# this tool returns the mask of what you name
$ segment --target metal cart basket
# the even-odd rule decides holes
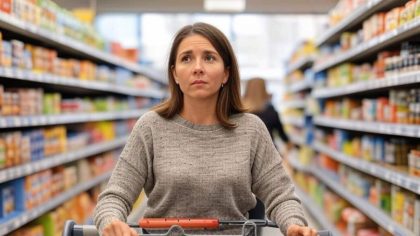
[[[130,227],[141,229],[169,229],[165,234],[146,234],[149,236],[192,236],[185,233],[184,229],[217,229],[222,225],[236,225],[242,227],[242,236],[257,236],[258,232],[257,227],[277,227],[274,223],[266,220],[257,220],[235,221],[226,221],[215,219],[177,219],[159,218],[153,219],[141,219],[138,224],[130,224]],[[65,224],[62,236],[100,236],[95,226],[91,225],[77,225],[73,220],[68,220]],[[327,230],[322,230],[317,232],[319,236],[332,236],[331,232]]]

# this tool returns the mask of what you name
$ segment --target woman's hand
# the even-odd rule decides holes
[[[133,229],[129,227],[126,223],[119,220],[113,220],[111,223],[106,226],[103,230],[103,236],[138,236],[138,233]]]
[[[316,236],[318,235],[316,230],[312,228],[303,226],[296,225],[292,225],[288,227],[287,232],[287,236]]]

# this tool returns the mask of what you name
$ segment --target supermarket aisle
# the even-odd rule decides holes
[[[294,148],[287,160],[293,168],[291,174],[313,227],[333,230],[334,235],[420,235],[420,0],[341,0],[329,14],[329,27],[314,39],[294,43],[298,46],[290,58],[285,77],[277,79],[284,85],[285,94],[280,105],[281,117]],[[107,41],[94,30],[92,24],[87,26],[65,9],[50,1],[14,0],[0,3],[0,234],[59,235],[64,219],[72,219],[84,223],[92,223],[91,214],[99,193],[103,188],[137,118],[167,96],[165,77],[146,66],[138,66],[139,52],[132,48],[123,48],[121,43]],[[143,205],[130,219],[138,219],[144,209]],[[268,235],[278,235],[278,230],[266,229]]]

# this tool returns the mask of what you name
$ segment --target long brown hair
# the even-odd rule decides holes
[[[227,81],[219,91],[216,108],[216,114],[220,123],[224,128],[231,129],[236,127],[235,123],[230,122],[229,117],[234,114],[241,113],[245,111],[242,104],[240,96],[240,77],[236,58],[231,45],[225,35],[218,29],[210,24],[202,23],[194,23],[196,24],[186,26],[179,30],[174,39],[171,49],[168,62],[167,73],[169,80],[170,97],[161,104],[157,105],[154,109],[160,116],[169,119],[180,113],[183,107],[183,94],[179,86],[175,83],[175,79],[173,75],[172,70],[176,63],[176,57],[180,43],[189,36],[194,35],[199,35],[205,37],[213,46],[223,59],[225,69],[229,70],[229,77]]]
[[[245,95],[244,93],[243,101],[248,111],[254,113],[262,111],[265,107],[267,103],[271,100],[271,95],[267,93],[265,82],[262,78],[253,78],[249,80],[248,80],[246,84]]]

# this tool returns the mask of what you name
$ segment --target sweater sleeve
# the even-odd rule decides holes
[[[125,222],[127,217],[130,212],[135,201],[138,197],[146,181],[148,169],[149,161],[153,153],[151,133],[150,129],[145,126],[141,117],[135,125],[121,154],[113,171],[109,181],[104,191],[99,195],[97,204],[94,213],[94,220],[99,232],[102,232],[104,227],[114,219],[118,219]]]
[[[256,195],[260,199],[263,201],[266,207],[266,212],[269,219],[277,223],[282,233],[286,235],[287,230],[290,225],[295,224],[303,226],[307,224],[300,201],[295,194],[293,184],[282,164],[282,159],[272,142],[268,131],[262,122],[259,119],[256,123],[255,136],[252,154],[254,157],[252,168],[252,190]]]

